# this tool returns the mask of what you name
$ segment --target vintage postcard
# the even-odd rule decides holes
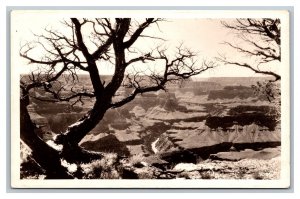
[[[11,35],[11,133],[11,187],[16,188],[288,188],[290,184],[290,80],[289,12],[284,10],[239,11],[235,10],[105,10],[13,10],[10,15]]]

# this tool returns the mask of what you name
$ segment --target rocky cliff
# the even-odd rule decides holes
[[[279,146],[281,142],[281,134],[279,128],[275,131],[269,131],[267,128],[259,126],[255,124],[243,126],[234,125],[226,130],[219,129],[213,130],[204,125],[202,127],[195,129],[181,130],[175,129],[171,129],[161,135],[156,143],[155,147],[162,159],[166,160],[169,162],[196,162],[202,159],[207,159],[212,154],[217,153],[222,151],[250,149],[258,150],[263,148]]]

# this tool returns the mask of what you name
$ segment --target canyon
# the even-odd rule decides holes
[[[128,157],[138,156],[149,165],[164,165],[165,169],[172,165],[182,163],[189,163],[196,164],[202,161],[213,160],[229,160],[218,154],[226,152],[240,152],[246,150],[260,151],[269,148],[275,148],[281,146],[281,137],[280,120],[276,115],[276,107],[266,100],[264,96],[255,94],[250,85],[256,81],[261,81],[260,77],[249,80],[243,78],[214,78],[185,82],[180,85],[169,85],[168,92],[162,91],[140,95],[133,101],[117,109],[112,109],[107,112],[103,120],[80,142],[80,146],[88,150],[100,152],[115,153],[122,157]],[[83,104],[72,105],[68,103],[53,103],[37,100],[33,98],[28,110],[33,121],[39,128],[38,135],[46,141],[52,139],[55,135],[66,131],[69,125],[80,119],[93,104],[93,100],[87,98]],[[128,91],[124,89],[119,91],[122,95],[127,95]],[[34,95],[45,95],[37,90]],[[241,159],[245,159],[248,155],[243,155]]]

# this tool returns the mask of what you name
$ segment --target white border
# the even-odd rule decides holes
[[[12,164],[11,173],[12,180],[11,183],[12,187],[19,188],[97,188],[287,188],[290,184],[290,153],[289,149],[290,143],[290,116],[290,111],[289,75],[289,34],[285,34],[282,38],[282,65],[285,66],[283,71],[281,71],[282,79],[282,144],[282,157],[281,180],[188,180],[99,180],[19,180],[19,157],[20,153],[19,138],[20,136],[19,131],[20,127],[19,116],[19,83],[19,74],[12,58],[11,62],[11,114],[12,121],[11,125],[12,137],[11,149],[12,153],[11,166]],[[97,17],[147,17],[152,16],[166,18],[228,18],[247,17],[251,18],[274,17],[279,17],[282,21],[282,33],[289,33],[289,19],[287,11],[261,11],[242,11],[232,10],[214,11],[200,10],[192,11],[152,10],[132,10],[128,11],[124,10],[116,10],[112,11],[106,10],[71,10],[54,10],[32,11],[28,10],[22,11],[18,10],[11,13],[16,14],[27,13],[31,12],[37,13],[45,13],[48,15],[55,14],[55,17],[68,17],[72,16],[81,17],[92,17],[97,15]],[[17,50],[12,47],[11,54]],[[13,31],[11,34],[13,40]],[[12,27],[14,25],[12,20]]]

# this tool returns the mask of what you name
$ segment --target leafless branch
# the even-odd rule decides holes
[[[272,19],[268,18],[258,19],[246,18],[248,19],[237,19],[231,22],[227,22],[223,21],[221,23],[227,28],[233,31],[244,43],[237,45],[229,41],[223,43],[227,45],[243,55],[249,55],[250,59],[255,56],[255,63],[249,64],[252,62],[235,61],[236,59],[229,60],[229,58],[222,56],[220,56],[216,59],[224,64],[236,65],[247,68],[257,73],[268,75],[275,77],[275,81],[280,80],[282,76],[270,70],[262,70],[258,67],[262,64],[266,64],[275,61],[281,61],[281,38],[280,40],[281,32],[281,25],[279,19]]]
[[[139,25],[139,26],[134,32],[129,39],[125,42],[124,43],[124,48],[128,48],[133,45],[134,42],[140,37],[142,32],[143,32],[145,28],[147,28],[150,24],[155,23],[159,21],[161,21],[161,19],[148,18],[145,22]]]
[[[170,60],[165,54],[164,50],[158,50],[157,52],[160,56],[153,56],[149,54],[147,57],[147,60],[155,61],[156,60],[162,60],[165,62],[164,66],[165,68],[163,73],[161,74],[153,72],[149,75],[145,74],[141,75],[137,75],[136,71],[133,75],[127,75],[126,82],[124,83],[124,87],[130,88],[134,89],[130,95],[118,101],[111,104],[111,108],[116,108],[122,106],[127,103],[131,101],[139,94],[166,89],[165,85],[169,82],[177,82],[191,77],[199,74],[211,68],[216,67],[216,64],[213,62],[203,62],[200,67],[195,65],[196,62],[192,59],[197,55],[189,50],[185,49],[181,46],[177,48],[177,52],[174,59]],[[136,61],[142,61],[146,58],[144,56],[132,60]]]
[[[245,63],[238,62],[232,61],[227,60],[225,57],[218,57],[217,60],[225,64],[234,65],[235,65],[247,68],[255,72],[256,73],[268,75],[275,77],[275,81],[280,80],[281,78],[281,76],[271,71],[259,70],[258,67],[254,67],[249,64]]]

